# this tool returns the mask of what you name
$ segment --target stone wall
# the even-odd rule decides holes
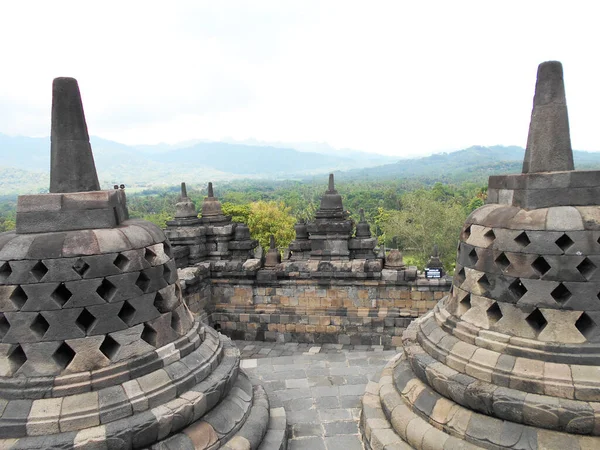
[[[336,343],[342,344],[399,346],[401,333],[413,319],[429,311],[449,291],[451,280],[445,278],[440,280],[429,280],[420,277],[411,282],[393,282],[381,280],[285,279],[263,282],[242,273],[226,277],[211,277],[210,263],[179,270],[185,297],[191,310],[197,314],[204,315],[211,325],[232,338],[243,340],[261,340],[285,342]]]

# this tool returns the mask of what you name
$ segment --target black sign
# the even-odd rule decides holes
[[[426,278],[441,278],[442,274],[442,273],[441,269],[437,268],[425,268],[425,274]]]

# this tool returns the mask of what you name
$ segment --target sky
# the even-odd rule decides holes
[[[286,142],[325,142],[337,148],[349,148],[401,157],[429,154],[480,145],[519,145],[525,147],[538,63],[556,59],[563,63],[573,149],[600,151],[597,107],[600,103],[598,43],[600,35],[594,1],[461,1],[345,0],[159,1],[18,1],[0,0],[0,133],[38,137],[49,135],[52,78],[67,75],[78,79],[90,134],[129,144],[175,143],[195,139],[251,139]]]

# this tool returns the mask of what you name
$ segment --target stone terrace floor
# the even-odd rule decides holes
[[[268,393],[271,407],[284,407],[287,415],[288,429],[288,450],[356,450],[363,450],[363,446],[358,427],[360,412],[360,399],[368,382],[378,380],[382,369],[388,360],[399,352],[401,348],[386,349],[382,346],[327,344],[310,344],[234,341],[241,353],[241,366],[252,379],[262,384]]]

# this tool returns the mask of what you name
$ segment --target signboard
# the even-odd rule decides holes
[[[442,276],[442,270],[439,268],[425,268],[425,274],[426,278],[441,278]]]

